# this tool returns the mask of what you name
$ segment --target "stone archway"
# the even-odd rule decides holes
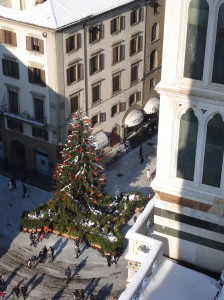
[[[110,138],[111,146],[112,147],[113,147],[120,142],[120,136],[118,132],[118,127],[115,127],[112,131]]]
[[[21,165],[21,167],[24,167],[26,158],[25,152],[25,148],[24,145],[17,141],[12,141],[11,144],[11,151],[12,163],[14,164]]]

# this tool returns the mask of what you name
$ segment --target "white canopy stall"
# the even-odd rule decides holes
[[[95,136],[95,140],[94,143],[96,147],[96,151],[97,150],[104,147],[108,144],[108,139],[106,134],[102,131],[98,132]]]
[[[152,114],[158,112],[159,108],[160,101],[159,98],[155,97],[154,97],[150,99],[149,99],[144,108],[144,110],[146,113],[147,114]]]
[[[132,110],[128,115],[127,118],[126,118],[124,123],[125,127],[132,127],[138,125],[143,121],[144,117],[143,113],[139,110],[137,109]]]

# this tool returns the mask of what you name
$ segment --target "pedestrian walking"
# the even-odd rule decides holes
[[[23,294],[23,299],[25,300],[27,297],[27,286],[24,284],[22,284],[21,290],[22,296]]]
[[[80,300],[84,300],[85,298],[84,290],[82,289],[81,288],[80,295]]]
[[[13,289],[13,293],[14,292],[17,298],[19,298],[20,293],[20,289],[18,284],[17,283]]]
[[[54,249],[51,245],[48,250],[50,254],[51,258],[51,262],[53,262],[55,258],[54,255],[55,250]]]
[[[42,242],[44,238],[44,232],[42,230],[39,234],[39,241]]]
[[[111,265],[111,255],[109,254],[106,256],[107,260],[108,267],[112,266]]]
[[[139,157],[143,156],[142,155],[142,145],[140,145],[139,152]]]
[[[26,185],[23,183],[22,184],[23,198],[29,197],[29,196]]]
[[[76,257],[77,259],[80,253],[80,250],[78,245],[76,243],[74,249],[75,251]]]
[[[16,180],[13,176],[13,178],[11,178],[12,185],[12,189],[16,189]]]
[[[36,247],[36,236],[34,231],[32,231],[29,236],[30,240],[31,241],[30,246],[32,246]]]
[[[74,293],[74,298],[75,300],[79,300],[80,298],[80,294],[78,290],[76,289]]]
[[[142,154],[140,157],[140,161],[142,165],[144,162],[144,158]]]
[[[12,183],[11,178],[8,182],[8,187],[11,192],[12,190]]]
[[[30,258],[29,260],[28,258],[27,263],[28,268],[31,268],[32,266],[32,262]]]
[[[65,274],[67,278],[66,284],[67,283],[68,284],[71,279],[71,271],[70,267],[68,267],[65,272]]]
[[[0,290],[3,290],[4,288],[5,280],[4,282],[3,275],[0,275]]]
[[[48,226],[46,224],[43,229],[45,238],[48,238],[49,230]]]

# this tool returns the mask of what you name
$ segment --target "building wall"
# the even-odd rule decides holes
[[[220,273],[224,266],[224,234],[224,204],[223,165],[221,176],[220,186],[215,186],[203,183],[203,169],[206,162],[205,155],[206,138],[208,130],[208,123],[215,115],[219,115],[223,120],[224,111],[223,84],[212,83],[212,71],[214,56],[214,48],[218,15],[218,5],[221,1],[208,1],[209,7],[209,19],[207,33],[207,39],[203,72],[203,78],[199,80],[184,77],[185,49],[190,46],[186,44],[189,1],[176,1],[166,0],[166,7],[164,32],[163,59],[162,79],[156,88],[160,94],[160,110],[158,144],[156,177],[152,185],[157,194],[155,214],[155,234],[161,237],[165,245],[165,254],[173,258],[182,260]],[[179,141],[183,136],[180,130],[182,116],[190,109],[197,120],[197,135],[193,179],[189,179],[179,176],[177,172],[179,150]],[[220,135],[220,141],[223,141],[223,135]],[[214,149],[214,158],[217,155]],[[215,256],[215,261],[210,258]],[[186,144],[184,150],[188,149]]]
[[[165,0],[160,0],[157,9],[152,5],[147,4],[146,9],[145,40],[145,59],[144,68],[143,101],[143,107],[147,103],[149,99],[155,96],[158,97],[159,95],[154,88],[150,86],[150,81],[154,80],[155,87],[159,82],[161,78],[162,57],[163,39],[164,22],[165,6]],[[150,55],[155,49],[157,52],[156,67],[150,70]],[[157,36],[155,40],[151,40],[152,34],[152,29],[154,24],[158,24],[157,27]]]

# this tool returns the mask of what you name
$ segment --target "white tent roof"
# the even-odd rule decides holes
[[[97,150],[104,147],[108,144],[108,139],[106,135],[102,130],[101,132],[99,132],[95,135],[95,139],[94,143],[96,147],[96,151]]]
[[[136,109],[135,109],[131,111],[126,118],[124,124],[127,127],[132,127],[138,125],[142,122],[144,117],[142,112],[140,110]]]
[[[148,114],[152,114],[158,111],[159,109],[159,105],[160,103],[159,98],[155,97],[154,97],[150,99],[149,99],[144,108],[144,111]]]

